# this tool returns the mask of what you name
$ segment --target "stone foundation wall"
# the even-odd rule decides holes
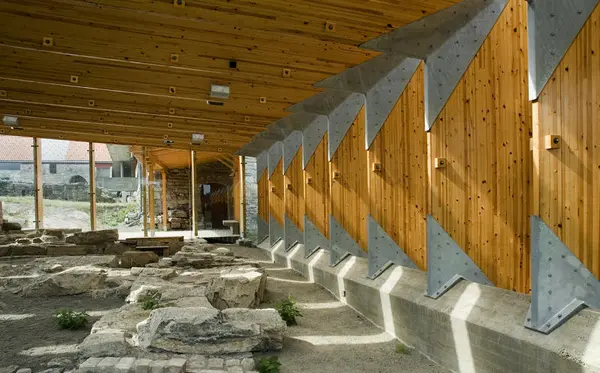
[[[191,228],[191,222],[190,218],[191,214],[190,201],[191,173],[189,168],[183,168],[179,169],[169,169],[167,172],[166,180],[167,188],[166,192],[167,198],[167,207],[169,211],[169,223],[170,229],[177,230],[187,230]]]

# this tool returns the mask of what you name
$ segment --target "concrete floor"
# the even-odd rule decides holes
[[[397,341],[351,309],[335,299],[332,294],[315,284],[311,283],[291,269],[286,269],[270,263],[270,258],[262,249],[228,246],[238,255],[263,261],[269,275],[266,297],[263,307],[268,308],[291,295],[303,309],[303,317],[299,319],[299,325],[288,328],[283,349],[278,355],[282,364],[281,373],[320,373],[325,372],[342,373],[444,373],[449,371],[430,361],[418,352],[402,353],[396,352]]]

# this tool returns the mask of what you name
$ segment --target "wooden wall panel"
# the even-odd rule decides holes
[[[278,163],[274,170],[274,171],[269,180],[270,191],[269,200],[269,206],[270,216],[274,217],[276,221],[280,223],[283,228],[284,221],[284,187],[283,164],[282,158]]]
[[[447,158],[447,168],[431,169],[431,204],[432,214],[452,237],[498,287],[523,292],[530,292],[529,208],[531,201],[531,177],[532,165],[529,140],[531,131],[531,107],[528,98],[526,11],[527,1],[510,0],[493,29],[453,93],[432,129],[430,137],[430,163],[436,157]]]
[[[329,217],[331,213],[330,192],[330,175],[327,148],[328,140],[328,134],[326,133],[308,163],[305,169],[305,178],[311,178],[311,184],[305,184],[305,213],[326,238],[330,239],[329,230]]]
[[[369,149],[369,205],[370,213],[381,226],[421,269],[426,270],[426,218],[428,211],[428,200],[429,192],[427,162],[427,135],[423,128],[424,118],[424,73],[422,63],[415,73]],[[382,169],[379,173],[372,170],[375,162],[381,163]]]
[[[365,109],[363,106],[338,148],[330,163],[332,176],[335,171],[341,173],[338,180],[331,179],[331,194],[332,214],[360,246],[363,250],[368,251],[366,218],[369,212],[368,206],[367,153],[365,149]]]
[[[266,169],[260,178],[258,182],[258,188],[257,192],[258,198],[258,216],[262,219],[268,224],[269,222],[269,212],[270,208],[269,199],[270,192],[268,175],[268,171]]]
[[[304,178],[302,164],[302,146],[294,157],[284,176],[285,192],[285,212],[288,217],[301,231],[304,231],[304,215],[305,211],[304,194]]]
[[[534,108],[537,114],[534,123],[534,157],[536,163],[534,213],[540,215],[543,220],[596,277],[600,277],[600,5],[595,10],[566,54],[541,94]],[[560,135],[562,144],[559,149],[545,150],[544,139],[547,135]]]

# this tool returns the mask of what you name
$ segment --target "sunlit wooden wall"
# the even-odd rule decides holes
[[[326,233],[328,204],[331,212],[363,249],[367,249],[366,217],[370,214],[422,270],[426,268],[427,253],[425,217],[430,213],[497,287],[529,294],[531,287],[530,215],[538,214],[594,274],[600,278],[600,8],[596,9],[552,76],[536,103],[528,100],[527,43],[527,1],[509,0],[508,4],[442,110],[429,133],[424,133],[424,110],[423,65],[419,67],[368,151],[365,147],[365,109],[361,110],[331,161],[327,162],[327,139],[320,145],[305,171],[305,177],[312,177],[312,185],[305,185],[306,214]],[[545,149],[546,136],[558,136],[561,141],[559,149]],[[446,167],[437,168],[435,159],[445,159]],[[381,163],[381,171],[373,171],[373,163]],[[333,180],[334,172],[339,172],[339,179]]]
[[[539,97],[538,103],[534,105],[534,157],[535,161],[534,210],[553,231],[586,266],[596,277],[600,277],[600,7],[597,7],[562,60]],[[545,146],[545,137],[554,135],[560,137],[560,148],[548,150]]]
[[[285,213],[290,220],[302,231],[304,230],[304,213],[305,209],[304,196],[304,181],[302,163],[302,146],[295,155],[284,176],[285,192],[285,196],[284,200],[285,204]]]
[[[368,251],[366,219],[368,212],[367,153],[365,149],[365,109],[363,106],[337,149],[330,162],[331,176],[331,195],[332,215],[346,230],[350,234],[363,250]],[[334,179],[333,174],[339,171],[339,179]]]
[[[282,158],[277,164],[273,172],[270,177],[269,182],[270,191],[269,202],[269,212],[271,217],[273,217],[283,228],[284,220],[284,186],[283,163]]]
[[[258,184],[257,192],[258,200],[258,215],[265,223],[269,224],[269,216],[270,206],[269,202],[270,198],[269,181],[268,176],[268,172],[269,171],[265,170],[262,175],[259,179],[257,184]]]
[[[326,133],[313,154],[305,168],[305,213],[311,221],[321,232],[325,237],[329,239],[329,216],[331,212],[330,193],[330,176],[327,147],[328,139],[328,134]],[[309,185],[306,181],[309,177],[311,181]]]
[[[394,241],[403,249],[419,268],[426,270],[426,216],[428,212],[428,196],[429,192],[427,166],[427,135],[424,129],[424,78],[423,65],[421,64],[402,94],[369,149],[369,210],[371,215]],[[373,167],[375,163],[381,163],[381,171],[374,172]]]
[[[531,176],[532,164],[530,148],[531,118],[531,105],[528,98],[526,11],[527,1],[510,0],[482,47],[459,83],[432,129],[430,141],[430,162],[439,157],[448,160],[445,168],[431,169],[431,211],[435,218],[496,286],[527,293],[530,288],[529,208],[531,201]]]

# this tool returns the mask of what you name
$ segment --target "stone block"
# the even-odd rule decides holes
[[[126,341],[124,332],[119,330],[103,330],[92,334],[85,338],[83,342],[79,345],[79,350],[82,357],[87,357],[126,356],[130,350],[130,346]]]
[[[159,259],[158,255],[153,252],[129,251],[123,253],[122,257],[120,259],[120,264],[121,268],[143,267],[151,263],[157,263]]]
[[[207,362],[207,367],[210,369],[222,369],[224,365],[224,359],[220,358],[209,358]]]
[[[148,359],[137,359],[134,364],[134,372],[137,373],[151,373],[150,370],[150,366],[152,362],[152,360]]]
[[[101,249],[91,245],[72,245],[66,244],[64,245],[51,245],[47,246],[47,255],[52,256],[83,256],[88,255],[101,254]]]
[[[192,355],[188,361],[186,366],[188,370],[193,371],[200,370],[205,368],[207,363],[207,359],[205,356],[201,355]]]
[[[95,370],[98,364],[102,359],[103,358],[92,357],[80,364],[78,372],[83,373],[95,373]]]
[[[0,257],[5,256],[10,256],[12,252],[12,245],[0,245]]]
[[[19,367],[15,365],[12,365],[7,367],[1,368],[0,369],[0,373],[15,373],[19,368]]]
[[[222,271],[219,277],[211,279],[207,285],[206,296],[213,306],[219,309],[234,308],[256,308],[262,301],[266,287],[267,277],[266,272],[253,268],[235,268]]]
[[[20,238],[15,241],[17,244],[28,245],[32,244],[32,239],[28,238]]]
[[[115,367],[115,372],[118,373],[130,373],[132,370],[136,359],[132,357],[124,357],[119,360]]]
[[[17,370],[16,373],[32,373],[32,369],[30,368],[21,368]]]
[[[123,255],[126,251],[130,251],[132,250],[132,246],[124,244],[120,242],[109,242],[108,244],[107,242],[104,252],[104,254],[109,255],[119,255],[117,256]]]
[[[131,269],[131,273],[133,276],[146,277],[156,277],[160,278],[164,280],[168,280],[173,278],[177,276],[176,270],[171,268],[166,269],[162,268],[133,267]]]
[[[228,367],[227,370],[228,373],[244,373],[244,371],[241,366],[231,366],[233,367]]]
[[[113,357],[106,357],[103,359],[97,364],[95,372],[98,373],[115,373],[115,368],[118,362],[119,362],[119,358]]]
[[[241,363],[240,359],[228,359],[225,361],[225,365],[226,367],[239,366],[241,365]]]
[[[36,245],[30,244],[32,245],[12,245],[12,250],[11,255],[16,256],[39,256],[46,255],[46,248],[40,245]]]
[[[107,277],[107,272],[97,267],[89,266],[70,267],[66,270],[46,276],[40,276],[31,283],[22,288],[24,296],[49,296],[76,295],[90,292],[104,287],[105,281]]]
[[[109,230],[104,230],[90,231],[75,233],[67,237],[65,241],[69,243],[81,245],[105,245],[109,243],[113,243],[119,239],[118,230],[114,229]]]
[[[165,373],[182,373],[185,371],[186,365],[186,359],[180,358],[172,358],[166,362]]]
[[[150,373],[165,373],[166,364],[166,360],[155,360],[151,362],[150,367]]]
[[[253,358],[244,358],[241,362],[241,366],[244,370],[245,371],[250,371],[256,368],[256,364]]]

